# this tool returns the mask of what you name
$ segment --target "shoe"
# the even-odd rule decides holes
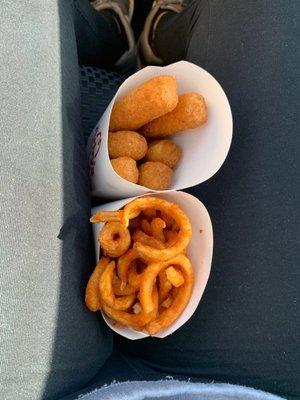
[[[157,0],[152,3],[152,8],[147,17],[145,22],[144,27],[138,42],[138,46],[140,55],[145,64],[150,65],[163,65],[164,63],[162,59],[155,55],[152,49],[151,44],[155,35],[155,31],[161,18],[167,13],[170,12],[180,13],[184,7],[184,0]]]
[[[131,23],[134,11],[134,0],[95,0],[90,4],[98,11],[100,11],[106,9],[111,9],[115,11],[118,16],[123,15],[127,18],[129,23]]]
[[[109,10],[113,12],[120,27],[124,32],[126,36],[127,41],[128,49],[119,59],[114,66],[114,70],[115,70],[124,75],[127,75],[135,71],[137,67],[137,50],[136,43],[133,31],[130,24],[131,22],[134,10],[134,0],[93,0],[90,4],[96,11],[100,12],[104,10]]]

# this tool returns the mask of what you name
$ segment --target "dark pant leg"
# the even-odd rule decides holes
[[[3,0],[0,7],[0,52],[1,56],[0,71],[1,104],[0,111],[1,136],[0,157],[0,212],[1,216],[0,235],[0,301],[1,309],[0,370],[0,398],[7,400],[27,400],[54,399],[80,389],[95,376],[112,351],[112,335],[99,316],[87,311],[84,302],[84,289],[94,262],[89,256],[92,245],[89,220],[90,208],[89,198],[90,194],[86,154],[80,121],[78,70],[73,14],[73,1],[52,0],[17,2]]]
[[[187,324],[165,340],[151,339],[134,342],[121,340],[121,350],[131,356],[136,356],[155,369],[171,374],[179,374],[201,380],[206,379],[247,385],[299,399],[300,394],[299,309],[299,193],[299,1],[208,1],[193,1],[185,13],[164,21],[173,29],[170,38],[178,37],[176,27],[187,26],[186,46],[180,51],[186,59],[203,67],[213,74],[223,87],[231,104],[234,121],[233,143],[226,162],[212,179],[188,191],[202,200],[209,210],[214,228],[214,253],[211,276],[202,300],[195,314]],[[173,40],[164,45],[172,48]]]
[[[84,65],[93,66],[101,68],[107,68],[112,66],[121,56],[127,48],[126,38],[124,34],[121,34],[121,28],[114,17],[112,12],[108,10],[98,12],[90,5],[88,0],[74,0],[75,16],[75,29],[78,52],[79,64]]]

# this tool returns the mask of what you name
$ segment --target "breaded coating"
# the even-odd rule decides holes
[[[179,146],[175,143],[169,140],[158,140],[149,144],[148,150],[146,154],[146,161],[159,161],[165,164],[171,168],[177,165],[181,157],[181,150]]]
[[[167,190],[170,186],[173,172],[171,168],[164,164],[160,162],[147,161],[139,167],[139,175],[138,184],[154,190]]]
[[[130,157],[135,160],[139,160],[143,158],[147,151],[147,142],[145,138],[141,135],[136,132],[130,131],[118,131],[116,132],[109,132],[108,139],[108,150],[110,158],[116,158],[124,156]]]
[[[146,124],[154,119],[171,111],[176,107],[178,100],[176,79],[172,76],[162,75],[153,78],[145,82],[133,90],[127,95],[121,99],[116,101],[111,114],[110,125],[110,131],[129,130],[135,130]]]
[[[135,183],[137,183],[139,175],[139,172],[135,160],[129,157],[119,157],[111,160],[111,164],[116,173],[120,176],[128,181]]]
[[[178,104],[174,110],[150,122],[141,128],[139,131],[141,133],[146,137],[152,138],[169,136],[185,130],[195,128],[203,124],[207,121],[207,109],[205,99],[200,94],[191,92],[178,96]]]

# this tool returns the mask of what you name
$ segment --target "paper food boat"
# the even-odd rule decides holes
[[[177,204],[186,213],[190,220],[192,225],[192,239],[188,248],[187,254],[194,268],[195,281],[191,299],[183,312],[175,322],[168,328],[155,335],[156,337],[163,338],[174,332],[187,322],[195,311],[200,301],[208,280],[210,272],[213,250],[213,234],[211,222],[208,212],[205,207],[198,199],[193,196],[183,192],[171,191],[163,191],[152,195],[160,197]],[[129,339],[134,340],[141,339],[149,336],[147,332],[136,331],[130,328],[124,327],[120,328],[115,326],[113,321],[103,313],[103,317],[105,321],[113,331]],[[127,199],[120,200],[102,205],[92,209],[92,214],[99,210],[118,210],[137,197]],[[93,224],[93,232],[96,254],[96,259],[98,262],[100,255],[100,250],[98,240],[98,233],[104,224]]]
[[[182,159],[175,169],[170,190],[178,190],[194,186],[207,180],[217,172],[225,160],[230,147],[232,135],[232,118],[230,106],[224,91],[217,81],[205,70],[191,63],[185,61],[181,61],[164,67],[149,66],[139,71],[124,81],[90,136],[88,145],[89,165],[92,188],[92,195],[104,198],[117,199],[140,195],[151,192],[158,192],[127,181],[116,174],[112,167],[109,159],[107,142],[110,116],[113,105],[117,98],[125,96],[132,89],[147,80],[158,75],[167,74],[175,76],[177,81],[179,94],[191,91],[197,92],[203,95],[206,101],[208,109],[208,121],[202,126],[171,137],[182,148]]]

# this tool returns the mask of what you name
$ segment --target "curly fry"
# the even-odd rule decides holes
[[[116,310],[110,307],[101,299],[101,305],[104,312],[111,318],[122,325],[131,327],[136,330],[139,330],[154,319],[156,318],[158,310],[158,294],[156,286],[154,286],[151,298],[154,306],[151,312],[147,313],[142,309],[140,313],[134,314],[129,313],[124,311]]]
[[[159,280],[159,301],[160,303],[165,300],[172,288],[172,285],[170,281],[168,279],[165,270],[162,270],[159,274],[158,276]]]
[[[161,304],[161,306],[165,308],[169,308],[173,301],[173,299],[172,295],[169,295]]]
[[[142,215],[144,215],[147,219],[151,220],[155,218],[156,218],[157,214],[155,209],[147,208],[149,209],[145,209],[142,211]]]
[[[106,267],[109,263],[109,258],[102,257],[97,264],[92,274],[89,279],[86,289],[85,294],[85,301],[86,305],[90,310],[95,312],[96,311],[100,310],[101,306],[99,296],[99,281],[102,274]]]
[[[193,270],[192,266],[188,258],[181,254],[176,257],[172,259],[165,262],[158,262],[150,264],[148,266],[144,271],[141,281],[140,290],[140,301],[143,308],[145,312],[149,312],[153,309],[154,305],[151,298],[151,294],[158,275],[161,271],[167,268],[171,265],[174,265],[180,269],[184,277],[185,282],[179,289],[179,290],[183,287],[190,289],[183,292],[182,290],[182,295],[185,294],[180,301],[186,305],[190,297],[191,291],[193,284],[194,277]]]
[[[141,222],[141,228],[144,232],[145,233],[150,236],[152,235],[152,230],[151,225],[149,221],[145,219],[144,218]]]
[[[128,270],[133,262],[134,261],[139,258],[139,256],[135,249],[134,250],[133,248],[129,250],[123,255],[118,259],[117,269],[118,271],[118,275],[122,282],[123,287],[126,285],[127,281]]]
[[[121,279],[120,279],[115,275],[113,279],[113,284],[112,282],[113,287],[113,291],[115,295],[120,296],[129,295],[135,293],[137,290],[133,287],[127,284],[124,286],[122,283]]]
[[[97,211],[90,219],[90,222],[95,223],[115,222],[119,222],[123,213],[123,211],[107,211],[99,210],[101,211]]]
[[[105,269],[102,274],[100,278],[99,285],[100,295],[102,300],[109,306],[117,310],[126,310],[132,306],[135,300],[135,293],[117,298],[114,295],[112,282],[114,273],[115,266],[115,262],[113,260]]]
[[[163,231],[166,226],[166,222],[163,219],[159,218],[154,218],[151,222],[151,227],[152,235],[155,239],[159,240],[164,243],[165,241],[164,231]]]
[[[147,324],[146,328],[151,336],[164,329],[171,325],[179,316],[183,311],[188,303],[191,296],[194,283],[194,275],[192,266],[188,259],[183,255],[179,255],[175,263],[173,259],[172,265],[175,264],[182,268],[181,270],[184,276],[185,281],[174,293],[174,298],[171,305],[159,314],[156,319]],[[142,295],[141,298],[141,304],[142,302]],[[158,263],[151,265],[157,265]]]
[[[137,290],[139,289],[141,281],[141,274],[137,273],[136,264],[133,263],[130,269],[129,270],[128,275],[128,279],[129,285],[133,287]]]
[[[164,249],[154,249],[154,248],[139,242],[134,243],[134,247],[144,260],[145,259],[151,261],[159,260],[164,261],[173,258],[182,252],[187,246],[191,240],[192,232],[191,224],[185,213],[181,210],[177,204],[169,202],[163,199],[154,197],[140,197],[127,204],[124,208],[123,215],[121,221],[126,228],[129,224],[130,216],[134,211],[147,209],[148,208],[154,208],[164,212],[173,217],[179,228],[177,240],[172,246]]]
[[[167,278],[171,283],[172,285],[176,287],[180,287],[184,282],[184,278],[181,272],[173,267],[172,265],[165,270]]]
[[[163,249],[165,248],[164,244],[160,241],[153,237],[148,235],[141,230],[137,229],[133,234],[132,236],[132,240],[135,242],[141,243],[155,249]]]
[[[107,222],[99,233],[99,243],[105,254],[111,257],[118,257],[125,253],[128,249],[130,245],[131,241],[130,233],[128,229],[123,226],[120,222]]]

